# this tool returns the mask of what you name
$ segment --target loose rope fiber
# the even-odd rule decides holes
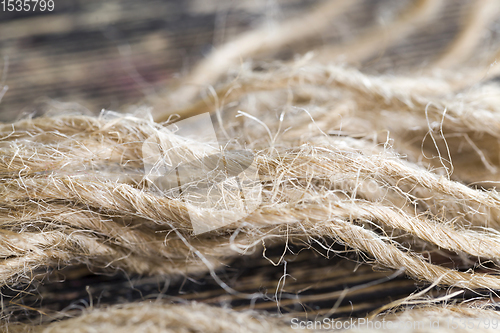
[[[477,107],[474,100],[483,89],[499,89],[494,87],[478,87],[463,98],[461,108],[456,108],[445,84],[444,92],[408,89],[398,83],[398,78],[369,77],[349,67],[309,65],[296,68],[271,68],[266,72],[240,69],[237,86],[227,97],[228,102],[219,111],[226,134],[244,141],[253,153],[262,188],[262,201],[256,209],[239,221],[206,233],[194,234],[189,214],[200,214],[208,221],[216,211],[201,208],[185,198],[177,198],[155,190],[148,181],[144,169],[143,142],[163,129],[161,125],[145,118],[108,112],[96,117],[69,115],[28,119],[1,126],[1,251],[3,258],[2,283],[7,284],[21,278],[31,279],[30,272],[37,267],[81,263],[98,267],[110,266],[141,274],[171,274],[213,269],[233,256],[252,253],[265,239],[311,243],[312,239],[327,238],[365,254],[368,262],[397,270],[401,268],[414,279],[467,289],[500,289],[500,279],[495,273],[495,265],[488,264],[487,272],[461,271],[431,262],[427,253],[443,249],[470,258],[478,268],[485,259],[494,264],[500,253],[499,213],[500,197],[493,188],[471,188],[454,176],[463,173],[468,181],[475,179],[476,171],[452,162],[455,152],[450,142],[442,152],[438,141],[460,140],[474,146],[470,153],[484,171],[496,170],[498,162],[483,153],[488,142],[484,137],[497,135],[496,103],[482,104],[481,117],[467,110]],[[177,157],[187,162],[204,148],[204,142],[193,141],[190,147],[176,150]],[[180,137],[173,131],[160,144],[166,152]],[[421,143],[432,137],[434,160]],[[224,148],[228,152],[234,143],[229,140]],[[238,87],[249,87],[239,94]],[[408,141],[408,129],[414,133]],[[261,81],[266,89],[259,90]],[[496,178],[492,171],[489,181]]]

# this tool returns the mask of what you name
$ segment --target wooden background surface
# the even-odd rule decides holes
[[[235,38],[243,32],[261,25],[275,25],[288,18],[299,16],[320,2],[333,0],[149,0],[142,1],[123,0],[55,0],[55,10],[51,12],[0,12],[0,60],[8,72],[3,71],[4,83],[9,89],[0,103],[0,121],[11,121],[30,114],[41,115],[49,109],[59,108],[97,114],[102,109],[127,111],[125,106],[142,100],[146,96],[161,95],[171,81],[189,72],[193,65],[217,47]],[[365,70],[383,72],[423,67],[447,46],[459,30],[461,21],[467,14],[472,0],[448,0],[436,18],[397,44],[363,64]],[[268,59],[287,58],[321,46],[345,42],[374,27],[386,25],[415,1],[412,0],[359,0],[345,14],[331,22],[331,27],[300,43],[292,45],[275,54],[263,55]],[[492,29],[489,36],[485,36],[484,44],[497,40],[498,31]]]
[[[68,102],[74,103],[65,107],[97,113],[103,108],[119,111],[124,104],[136,102],[148,95],[161,93],[169,81],[189,71],[193,64],[217,46],[254,26],[296,14],[315,3],[315,1],[273,1],[211,1],[181,1],[85,0],[55,0],[54,12],[16,13],[0,12],[0,58],[7,62],[8,74],[4,84],[8,85],[9,89],[0,104],[0,121],[10,121],[33,112],[43,113],[48,108],[47,103]]]

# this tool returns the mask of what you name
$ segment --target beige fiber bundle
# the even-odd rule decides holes
[[[42,117],[2,126],[2,190],[4,249],[8,270],[2,272],[3,282],[24,273],[26,265],[52,264],[55,260],[96,260],[138,272],[176,272],[192,268],[204,258],[214,260],[249,251],[264,238],[289,238],[332,237],[372,256],[383,265],[397,269],[403,265],[410,275],[432,281],[446,273],[443,283],[474,288],[496,286],[497,278],[493,275],[458,273],[431,264],[396,240],[403,235],[451,251],[485,259],[495,259],[499,239],[496,230],[499,198],[495,189],[483,190],[470,188],[448,177],[451,167],[455,174],[466,173],[459,164],[450,164],[454,147],[447,143],[446,136],[478,155],[476,169],[496,169],[494,160],[483,152],[496,125],[494,103],[485,104],[482,117],[469,116],[467,103],[463,102],[460,109],[441,97],[439,106],[432,104],[437,98],[431,94],[418,94],[400,88],[396,79],[371,78],[351,69],[336,67],[311,66],[294,69],[297,74],[286,79],[279,76],[294,70],[285,68],[266,74],[250,72],[238,72],[242,86],[265,84],[265,91],[247,92],[239,98],[238,107],[221,111],[226,133],[244,140],[255,154],[256,167],[263,185],[262,202],[258,208],[239,223],[194,237],[187,213],[188,202],[152,192],[145,181],[141,144],[161,128],[159,124],[132,115],[104,114],[99,117],[73,116]],[[279,113],[271,112],[291,98],[301,98],[301,102],[290,101],[291,106]],[[419,154],[423,141],[431,141],[428,154]],[[433,153],[438,157],[428,163],[431,171],[420,160]],[[474,174],[464,174],[466,181],[479,181]],[[404,138],[411,131],[413,144]],[[295,96],[293,89],[300,89],[301,96]]]
[[[4,285],[22,277],[30,280],[33,269],[43,266],[83,263],[96,267],[110,266],[141,274],[172,274],[214,269],[231,257],[252,253],[266,241],[312,244],[314,239],[329,239],[361,253],[370,263],[396,270],[402,268],[412,278],[442,285],[471,289],[500,289],[500,279],[495,273],[494,263],[500,254],[499,211],[500,197],[493,187],[499,162],[488,147],[496,138],[499,121],[495,92],[498,88],[486,85],[473,88],[458,99],[452,90],[453,78],[446,79],[367,76],[352,68],[312,64],[288,66],[281,65],[254,71],[249,67],[240,68],[235,79],[228,77],[231,87],[218,97],[219,132],[246,143],[245,149],[252,151],[262,188],[262,201],[256,209],[239,221],[205,233],[194,234],[189,215],[199,207],[154,188],[144,172],[143,142],[162,129],[162,125],[139,115],[124,115],[106,112],[97,117],[68,115],[27,119],[0,127],[2,158],[1,222],[3,264],[0,274]],[[490,263],[479,272],[458,270],[432,262],[430,253],[447,250],[473,267],[486,260]],[[186,151],[176,151],[178,158],[186,158],[203,148],[203,142],[194,141]],[[198,213],[210,221],[211,210],[204,209]],[[164,151],[171,149],[171,141],[161,141]],[[432,82],[437,88],[418,87],[423,82]],[[223,149],[229,151],[235,140],[228,140]],[[468,160],[462,161],[458,153],[468,152]],[[169,139],[175,142],[179,136],[171,131]],[[481,184],[475,187],[466,186],[463,182]],[[212,111],[210,105],[199,111]]]
[[[212,53],[165,95],[149,99],[128,113],[103,111],[97,116],[68,113],[31,117],[0,125],[0,284],[5,287],[39,279],[47,268],[85,264],[92,270],[121,270],[128,274],[183,276],[207,272],[226,293],[252,300],[260,295],[237,292],[219,278],[216,270],[236,259],[265,252],[272,245],[286,250],[293,244],[312,250],[320,246],[328,256],[353,254],[360,263],[401,273],[431,287],[393,302],[371,313],[371,318],[403,322],[413,320],[498,318],[494,300],[500,285],[498,270],[500,251],[500,195],[495,188],[500,180],[500,87],[492,80],[499,70],[495,64],[485,70],[497,53],[474,59],[475,37],[500,11],[495,1],[479,1],[467,16],[461,32],[428,69],[383,74],[361,69],[358,63],[376,57],[381,38],[377,29],[343,44],[325,48],[295,58],[272,62],[245,59],[276,53],[288,44],[308,39],[356,2],[327,1],[304,17],[285,22],[261,41],[262,28],[245,34]],[[36,325],[10,322],[6,314],[3,327],[9,331],[58,332],[117,332],[293,332],[289,318],[189,302],[177,304],[156,300],[87,309],[78,317]],[[385,43],[392,44],[404,39],[444,8],[443,1],[417,1],[386,26]],[[425,294],[434,286],[449,290],[449,294],[434,298]],[[460,301],[452,298],[467,290],[481,295]],[[290,34],[290,28],[303,21],[310,23],[297,35]],[[192,125],[202,118],[204,127]],[[442,326],[441,331],[458,331]]]

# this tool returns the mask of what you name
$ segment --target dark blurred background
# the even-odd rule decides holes
[[[43,111],[50,99],[67,102],[75,102],[94,113],[104,108],[116,110],[128,103],[136,102],[148,95],[160,92],[172,78],[184,74],[201,58],[210,52],[212,48],[257,25],[279,21],[284,17],[296,15],[316,2],[312,0],[273,1],[263,0],[246,0],[242,1],[192,0],[143,1],[125,0],[55,0],[54,11],[6,12],[0,11],[0,60],[9,71],[5,83],[9,88],[0,104],[0,121],[11,121],[22,115]]]
[[[0,103],[0,121],[11,121],[30,114],[40,115],[52,107],[96,114],[102,109],[123,111],[125,105],[137,102],[145,97],[162,93],[172,79],[186,74],[198,60],[210,53],[212,49],[257,26],[278,24],[283,20],[300,15],[325,0],[148,0],[144,1],[124,0],[54,0],[54,11],[0,12],[0,63],[5,80],[2,84],[10,87]],[[467,15],[469,0],[446,1],[438,16],[403,40],[367,62],[367,70],[384,71],[407,67],[424,66],[430,57],[447,44],[459,30],[459,18]],[[345,42],[374,27],[391,22],[415,0],[363,0],[355,2],[343,15],[332,20],[330,29],[318,32],[317,36],[269,55],[273,59],[285,59],[319,46]],[[497,32],[490,28],[491,35],[485,41],[491,40]],[[60,105],[59,102],[74,103]]]

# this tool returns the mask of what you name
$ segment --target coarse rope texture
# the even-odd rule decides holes
[[[344,1],[325,2],[303,18],[304,22],[315,22],[295,37],[288,32],[300,19],[285,22],[262,44],[260,27],[218,50],[201,62],[177,89],[152,102],[155,108],[141,107],[129,114],[104,111],[98,116],[68,114],[27,118],[0,125],[0,282],[3,287],[35,279],[42,268],[83,264],[95,269],[119,269],[131,274],[176,276],[209,272],[225,291],[247,299],[259,298],[259,293],[245,294],[234,290],[217,277],[216,269],[237,258],[265,251],[267,244],[277,244],[287,249],[290,243],[310,248],[318,244],[333,255],[355,252],[362,263],[405,273],[409,278],[451,290],[449,296],[425,297],[427,289],[381,307],[369,317],[399,322],[453,318],[498,319],[494,295],[500,288],[499,262],[500,252],[500,194],[494,189],[499,180],[500,88],[495,81],[496,65],[484,74],[484,66],[469,59],[477,36],[498,14],[498,2],[479,1],[454,43],[426,71],[392,74],[368,74],[356,67],[356,62],[371,58],[377,51],[376,35],[366,34],[349,43],[280,62],[247,61],[236,67],[237,60],[280,49],[286,44],[307,38],[326,25],[330,16],[340,15],[348,7]],[[180,132],[166,130],[180,125],[183,119],[211,112],[218,144],[223,155],[241,148],[252,153],[260,190],[259,204],[244,217],[204,233],[195,232],[194,217],[209,222],[221,219],[216,208],[199,206],[193,198],[162,189],[148,174],[144,143],[157,136],[157,149],[183,164],[207,156],[207,142],[199,138],[186,142]],[[43,332],[78,331],[183,332],[293,332],[289,317],[227,309],[191,302],[183,304],[155,301],[88,309],[78,317],[37,325],[4,321],[5,330]],[[423,25],[441,8],[440,1],[417,1],[393,21],[386,43],[395,43]],[[483,292],[485,296],[458,301],[451,299],[465,290]],[[337,54],[358,54],[351,64],[334,60]],[[220,201],[236,200],[233,191],[222,192]],[[351,331],[365,331],[371,328],[352,327]],[[281,304],[294,303],[297,299],[284,299]],[[441,331],[457,331],[441,325]],[[415,326],[408,331],[427,331]],[[332,246],[336,244],[344,245],[344,251]],[[175,188],[183,193],[184,184]],[[452,67],[462,65],[458,72]]]
[[[188,215],[197,209],[208,220],[210,211],[153,189],[144,171],[142,144],[163,126],[144,117],[107,112],[98,117],[73,115],[33,118],[1,126],[2,222],[2,283],[7,284],[22,278],[30,279],[30,272],[38,267],[82,263],[98,267],[109,266],[140,274],[176,274],[214,268],[234,256],[253,253],[265,239],[309,243],[314,239],[327,238],[364,254],[368,262],[396,270],[402,268],[412,278],[442,285],[470,289],[500,289],[500,279],[495,273],[495,264],[500,252],[499,213],[500,197],[494,188],[466,186],[458,176],[477,183],[484,179],[477,176],[498,168],[498,161],[485,154],[498,126],[494,101],[485,102],[480,109],[467,99],[476,99],[486,90],[499,89],[494,86],[481,86],[469,91],[458,108],[448,91],[405,89],[396,78],[372,77],[342,66],[309,64],[299,67],[273,67],[263,71],[240,68],[238,75],[239,86],[232,90],[237,96],[218,111],[226,134],[247,143],[246,148],[253,152],[262,187],[262,201],[257,209],[239,221],[206,233],[195,235]],[[433,263],[429,254],[440,249],[447,250],[471,261],[475,270],[464,271]],[[476,164],[472,173],[468,162],[453,163],[457,148],[468,143]],[[178,156],[186,159],[203,147],[203,142],[195,142]],[[173,132],[162,143],[166,151],[179,137]],[[492,172],[488,182],[494,182],[496,172]],[[240,95],[238,87],[248,87]]]

